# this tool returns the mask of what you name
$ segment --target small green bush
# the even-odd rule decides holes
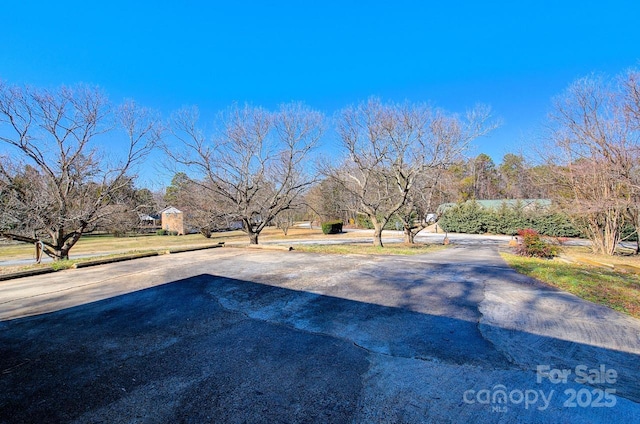
[[[156,231],[156,235],[163,236],[168,234],[168,231],[163,229],[160,229]]]
[[[343,222],[339,220],[334,220],[336,221],[328,221],[321,224],[322,230],[324,234],[337,234],[342,232]]]
[[[515,248],[515,253],[521,256],[545,258],[552,258],[558,255],[558,247],[544,240],[538,232],[532,229],[522,229],[518,231],[518,244]]]

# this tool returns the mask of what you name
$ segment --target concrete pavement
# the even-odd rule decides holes
[[[531,423],[636,422],[640,412],[640,321],[547,287],[509,270],[493,248],[459,247],[411,257],[317,255],[297,252],[250,251],[228,248],[156,257],[3,282],[0,291],[0,422],[287,422],[420,423],[427,422]]]

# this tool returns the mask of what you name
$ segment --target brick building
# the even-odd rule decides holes
[[[183,212],[172,206],[170,206],[161,211],[161,223],[162,229],[171,232],[177,232],[178,235],[185,235],[184,222],[184,217]]]

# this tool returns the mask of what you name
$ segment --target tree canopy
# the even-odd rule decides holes
[[[538,155],[545,160],[531,163],[520,153],[506,153],[498,164],[486,153],[465,157],[470,142],[498,127],[488,107],[478,106],[463,114],[446,112],[424,103],[393,103],[374,98],[342,108],[331,122],[322,113],[301,103],[288,103],[272,110],[250,105],[232,105],[211,122],[202,122],[198,107],[187,107],[174,112],[165,124],[157,113],[128,100],[117,106],[98,88],[81,85],[46,89],[0,83],[0,175],[0,236],[43,246],[44,252],[57,260],[64,259],[83,234],[101,228],[117,233],[135,229],[139,214],[157,212],[157,195],[147,189],[136,187],[136,169],[156,146],[161,145],[175,178],[164,194],[165,205],[173,203],[185,210],[187,224],[209,237],[214,229],[239,224],[253,244],[267,225],[278,225],[286,231],[297,212],[306,209],[326,220],[338,219],[369,222],[374,229],[374,244],[382,246],[382,232],[390,223],[403,230],[408,243],[427,225],[426,216],[444,202],[491,199],[552,198],[556,212],[569,217],[577,231],[590,237],[596,252],[613,254],[623,238],[640,231],[640,72],[633,69],[616,77],[590,76],[578,79],[554,100],[545,143]],[[321,159],[315,152],[324,136],[336,144]],[[328,121],[336,132],[326,132]]]
[[[0,83],[0,142],[9,147],[10,154],[0,157],[0,196],[2,207],[0,235],[25,242],[42,244],[44,253],[58,260],[67,258],[70,250],[85,232],[93,230],[102,221],[119,210],[126,203],[123,198],[135,165],[145,158],[160,137],[159,117],[129,101],[116,108],[99,89],[85,86],[63,87],[53,90],[14,86]],[[107,135],[124,139],[125,147],[123,154],[109,156],[97,143],[98,137]]]

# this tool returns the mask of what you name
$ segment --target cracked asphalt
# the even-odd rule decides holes
[[[227,248],[169,255],[0,282],[0,422],[153,423],[161,422],[270,423],[541,423],[638,422],[640,411],[640,321],[545,286],[509,269],[493,247],[461,246],[412,257],[333,255]]]

